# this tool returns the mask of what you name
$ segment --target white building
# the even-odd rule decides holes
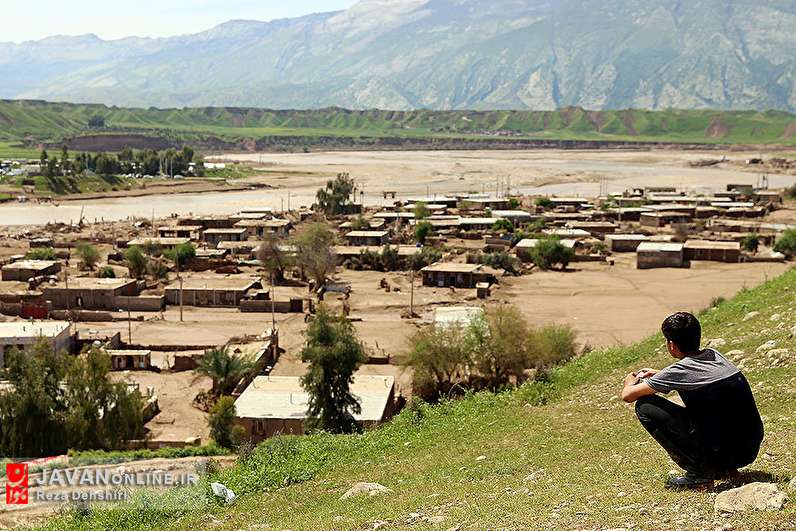
[[[73,336],[72,338],[70,323],[66,321],[18,321],[0,323],[0,367],[4,367],[4,355],[13,349],[23,350],[43,339],[58,352],[67,352],[71,350]]]

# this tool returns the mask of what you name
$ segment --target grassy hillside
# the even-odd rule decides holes
[[[713,515],[714,492],[672,492],[662,488],[667,472],[675,466],[635,420],[633,409],[615,398],[625,373],[643,366],[661,367],[671,362],[658,335],[630,347],[594,351],[555,371],[547,382],[528,384],[517,390],[496,395],[483,393],[433,407],[422,405],[408,409],[382,429],[356,436],[281,437],[267,441],[234,468],[213,476],[242,495],[232,507],[222,506],[209,495],[208,480],[193,489],[175,490],[163,497],[142,493],[129,505],[70,513],[45,525],[49,529],[247,528],[252,529],[372,529],[379,520],[393,528],[484,529],[599,528],[631,527],[636,529],[719,528],[728,523],[735,529],[792,529],[796,520],[796,503],[777,513],[754,513],[726,518]],[[702,314],[706,340],[720,338],[727,340],[723,351],[741,350],[746,354],[733,357],[744,369],[754,389],[766,426],[766,438],[759,458],[745,473],[745,478],[779,482],[783,488],[796,471],[796,368],[793,355],[796,342],[790,335],[796,303],[796,271],[790,272]],[[379,482],[393,490],[388,496],[340,499],[341,494],[357,481]],[[788,348],[791,353],[774,360],[755,349],[767,340],[776,340],[778,348]],[[759,315],[744,319],[753,310]]]
[[[279,111],[249,108],[132,109],[92,105],[0,100],[0,142],[27,140],[29,144],[41,141],[57,142],[66,137],[116,133],[133,133],[184,141],[199,142],[215,139],[228,142],[245,139],[255,140],[270,137],[306,137],[309,144],[324,137],[405,138],[490,138],[504,142],[522,139],[646,141],[657,142],[757,144],[796,144],[796,116],[783,112],[733,112],[688,110],[650,111],[585,111],[576,107],[546,112],[520,111],[351,111],[342,109],[298,110]],[[88,128],[89,118],[103,116],[106,128]]]

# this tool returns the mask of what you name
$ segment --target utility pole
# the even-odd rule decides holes
[[[272,324],[272,336],[276,331],[275,308],[275,289],[274,274],[272,270],[270,273],[271,292],[270,294],[271,302]]]
[[[410,272],[410,317],[414,317],[414,276],[415,270],[413,265]]]
[[[131,324],[132,320],[131,319],[130,300],[130,296],[128,294],[127,298],[127,302],[128,324],[128,345],[132,345],[132,337]]]
[[[179,290],[180,319],[180,322],[183,322],[183,280],[180,274],[180,261],[179,254],[175,252],[175,258],[177,271],[177,275],[180,287]]]

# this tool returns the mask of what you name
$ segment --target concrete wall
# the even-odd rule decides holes
[[[263,313],[270,313],[272,310],[272,302],[268,300],[242,300],[240,303],[240,312],[254,313],[258,312]],[[291,301],[274,301],[273,309],[275,313],[299,313],[303,312],[303,305],[301,300],[299,298],[298,303]]]
[[[137,296],[133,297],[115,297],[115,304],[118,309],[142,312],[159,312],[165,308],[165,296]]]
[[[183,305],[187,306],[208,307],[238,307],[246,292],[239,290],[228,290],[224,289],[220,290],[203,289],[199,290],[183,289]],[[166,302],[170,305],[180,305],[180,290],[176,288],[166,290]]]
[[[684,260],[682,252],[645,252],[637,254],[637,268],[642,269],[661,268],[670,267],[679,268],[684,267]]]

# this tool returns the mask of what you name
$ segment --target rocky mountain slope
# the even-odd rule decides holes
[[[796,109],[796,56],[791,52],[796,34],[796,3],[779,0],[578,0],[364,0],[348,10],[269,22],[233,21],[199,34],[159,39],[130,38],[106,42],[94,36],[56,37],[19,44],[0,44],[0,98],[30,98],[140,106],[236,105],[281,108],[314,108],[328,106],[393,109],[551,109],[573,106],[595,109],[643,108]]]

